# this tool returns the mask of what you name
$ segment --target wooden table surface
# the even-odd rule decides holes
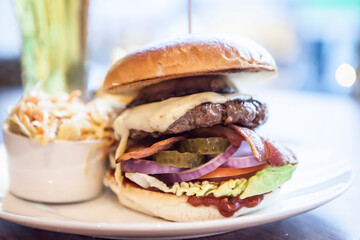
[[[358,101],[349,97],[336,96],[321,94],[298,92],[277,91],[259,92],[270,106],[270,114],[269,121],[259,130],[268,136],[270,135],[279,140],[321,149],[327,149],[331,151],[331,157],[339,161],[351,161],[355,175],[355,179],[350,189],[336,199],[312,211],[280,221],[210,237],[198,238],[199,239],[215,239],[219,240],[228,239],[360,239],[360,229],[359,225],[360,215],[360,181],[358,175],[360,171],[360,105]],[[0,220],[0,239],[96,239],[92,237],[46,231],[27,227]],[[15,103],[21,92],[17,89],[0,89],[0,121],[4,120],[6,116],[6,106]]]

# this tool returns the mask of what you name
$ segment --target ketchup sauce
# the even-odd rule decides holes
[[[264,194],[263,194],[241,199],[240,200],[239,196],[235,197],[219,197],[219,198],[212,196],[200,197],[192,196],[188,197],[188,198],[187,202],[192,205],[192,206],[197,207],[201,205],[208,206],[212,205],[218,208],[220,214],[224,216],[225,217],[229,217],[233,216],[236,211],[243,207],[251,208],[256,206],[261,203],[261,202],[264,198]]]

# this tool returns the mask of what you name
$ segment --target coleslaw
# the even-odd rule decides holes
[[[96,139],[104,139],[110,142],[114,142],[114,134],[111,126],[113,121],[125,106],[124,103],[113,101],[107,99],[97,98],[85,104],[80,98],[81,92],[76,90],[69,94],[63,93],[56,95],[50,95],[40,91],[33,91],[23,96],[19,102],[12,110],[6,122],[8,126],[8,131],[28,137],[41,144],[44,145],[56,140],[65,141],[76,141]]]

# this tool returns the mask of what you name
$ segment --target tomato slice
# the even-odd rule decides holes
[[[196,179],[204,179],[217,178],[221,178],[225,177],[241,175],[249,173],[256,171],[259,171],[270,166],[266,163],[256,166],[247,168],[218,168],[213,171],[198,178]]]

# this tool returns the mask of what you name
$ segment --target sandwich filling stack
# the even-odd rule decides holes
[[[105,91],[114,94],[134,94],[135,98],[128,104],[128,108],[118,116],[113,125],[114,130],[119,142],[115,157],[116,161],[116,169],[108,172],[104,180],[105,184],[113,190],[122,204],[134,210],[173,221],[192,221],[225,218],[242,215],[259,209],[273,201],[281,186],[290,179],[298,163],[296,157],[291,150],[271,139],[257,134],[256,128],[265,123],[268,116],[267,105],[259,99],[239,92],[233,83],[233,79],[240,78],[254,79],[272,77],[276,72],[275,61],[265,49],[253,41],[242,38],[236,40],[218,37],[193,35],[166,41],[153,43],[137,50],[120,59],[108,72],[103,87]]]

